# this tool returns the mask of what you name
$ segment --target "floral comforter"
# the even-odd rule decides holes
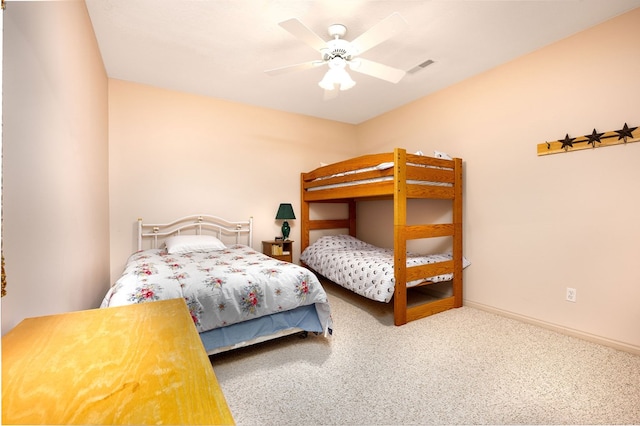
[[[119,306],[173,298],[184,298],[198,331],[202,332],[278,312],[291,310],[300,306],[315,304],[319,319],[325,330],[330,326],[330,312],[327,295],[314,273],[301,266],[271,258],[244,245],[234,245],[222,250],[181,254],[168,254],[166,249],[154,249],[137,252],[130,256],[123,274],[105,296],[101,307]]]

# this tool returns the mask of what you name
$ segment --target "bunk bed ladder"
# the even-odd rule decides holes
[[[402,325],[408,322],[450,309],[462,306],[462,159],[454,159],[454,180],[452,202],[452,224],[437,224],[407,225],[407,197],[406,151],[402,149],[394,149],[394,255],[395,269],[394,318],[395,325]],[[453,260],[444,262],[407,268],[407,240],[439,237],[448,236],[453,238]],[[416,306],[409,307],[407,301],[407,290],[406,283],[424,276],[434,276],[450,272],[454,272],[453,285],[453,295],[442,299]]]

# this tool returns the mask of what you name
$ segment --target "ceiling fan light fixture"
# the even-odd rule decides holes
[[[325,74],[323,78],[318,84],[322,89],[327,90],[332,90],[335,88],[334,85],[334,81],[331,75],[331,70],[328,70]]]
[[[344,69],[343,68],[340,79],[339,88],[342,92],[343,91],[350,89],[356,85],[356,83]]]
[[[355,86],[356,82],[352,79],[345,69],[346,67],[347,61],[341,57],[333,57],[328,63],[329,68],[322,79],[319,83],[320,87],[326,90],[333,90],[337,85],[341,91],[347,90]]]
[[[344,68],[339,68],[330,68],[325,74],[322,80],[318,83],[321,88],[327,90],[333,90],[338,86],[339,90],[344,91],[349,89],[355,86],[357,84],[349,75]]]

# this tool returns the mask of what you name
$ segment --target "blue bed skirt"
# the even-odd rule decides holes
[[[223,348],[243,347],[257,339],[267,340],[267,336],[277,335],[286,331],[303,331],[320,333],[324,331],[317,314],[315,304],[298,307],[293,310],[281,312],[264,317],[254,319],[201,333],[200,337],[207,353],[214,353]]]

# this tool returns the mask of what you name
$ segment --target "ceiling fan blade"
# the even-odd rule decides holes
[[[377,45],[387,40],[408,27],[408,23],[397,11],[375,25],[351,42],[352,47],[356,49],[356,55],[359,55]]]
[[[278,23],[281,27],[306,44],[318,51],[322,49],[326,48],[326,41],[312,31],[296,18],[291,18],[291,19]]]
[[[317,60],[306,62],[277,68],[268,70],[264,70],[266,74],[274,76],[274,75],[278,75],[290,72],[304,70],[317,67],[322,65],[326,62]]]
[[[406,73],[405,71],[376,62],[361,58],[352,61],[353,65],[350,64],[350,68],[354,71],[381,79],[393,83],[398,83],[403,78]]]

